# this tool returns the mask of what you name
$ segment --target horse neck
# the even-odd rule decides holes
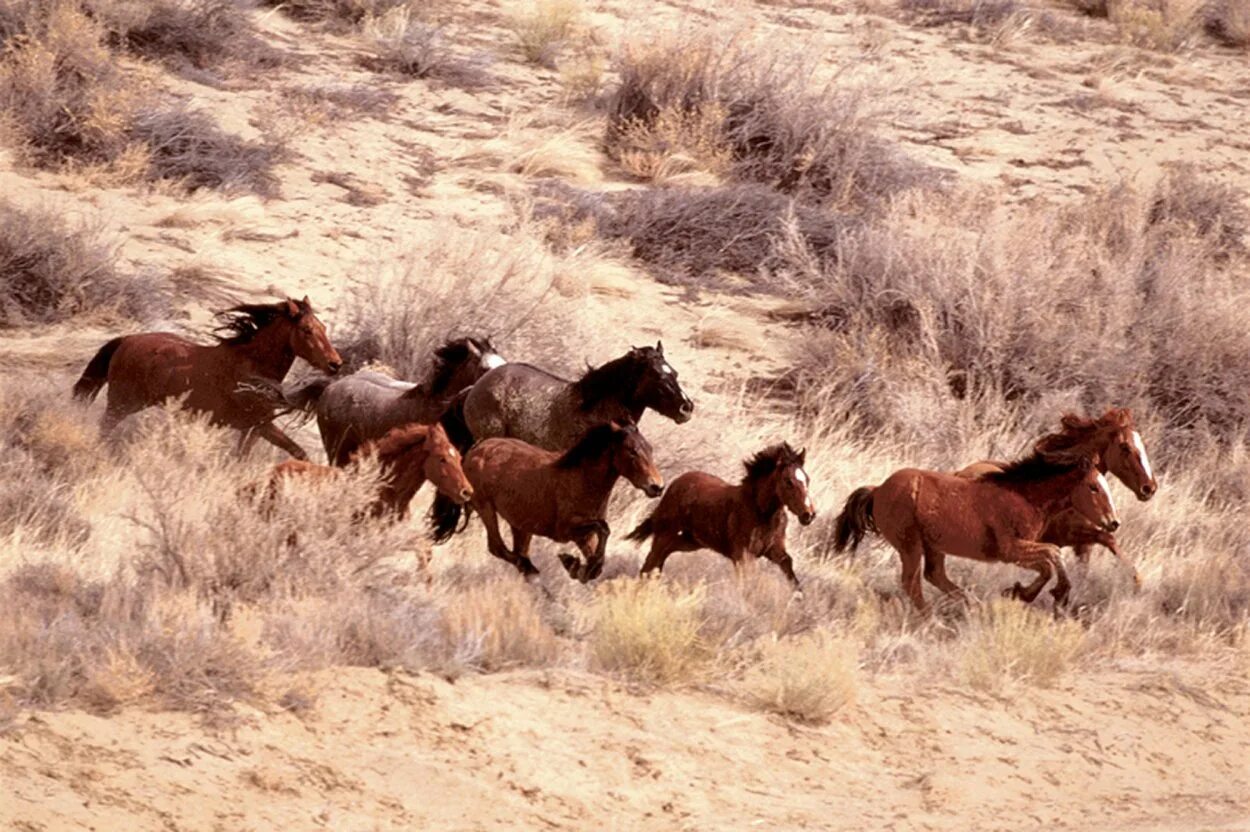
[[[1015,484],[1013,489],[1022,495],[1029,502],[1047,514],[1068,500],[1079,476],[1071,472],[1067,472],[1040,480]]]
[[[620,473],[612,463],[611,452],[606,450],[600,456],[575,468],[563,469],[559,471],[571,485],[579,503],[589,503],[595,506],[605,505],[616,482],[620,477]]]
[[[615,392],[600,399],[587,411],[590,423],[595,423],[613,420],[618,421],[623,421],[627,418],[637,425],[646,407],[633,400],[633,394],[624,394]]]
[[[237,356],[250,365],[257,375],[277,381],[281,381],[290,369],[296,356],[289,343],[289,331],[286,325],[274,323],[257,332],[247,343],[237,344],[224,344],[220,347]]]
[[[380,501],[391,508],[398,510],[409,504],[424,481],[424,466],[428,454],[424,447],[416,449],[411,449],[396,455],[392,458],[379,460],[382,469],[382,484],[379,496]]]
[[[770,518],[783,508],[782,502],[776,491],[774,480],[774,475],[770,475],[759,480],[749,480],[740,486],[742,499],[756,517],[762,520]]]

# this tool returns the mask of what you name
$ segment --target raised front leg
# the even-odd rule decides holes
[[[296,459],[307,460],[307,455],[300,446],[291,439],[279,428],[271,422],[267,422],[258,427],[243,432],[238,445],[239,456],[245,457],[249,454],[257,438],[263,438],[272,444],[287,452]]]
[[[1037,572],[1038,576],[1027,588],[1017,582],[1009,592],[1013,596],[1027,603],[1032,603],[1054,574],[1062,571],[1059,548],[1053,545],[1034,541],[1016,540],[999,552],[1002,560]],[[1064,594],[1066,600],[1066,589],[1067,579],[1065,573],[1060,584],[1065,585]]]
[[[561,553],[558,558],[570,576],[584,583],[598,577],[602,572],[610,529],[606,521],[599,519],[584,524],[575,528],[573,541],[581,551],[583,559],[579,560],[570,554]]]
[[[784,544],[777,544],[766,549],[762,556],[776,564],[791,582],[796,589],[801,585],[794,571],[792,559],[785,548]]]
[[[1091,530],[1080,543],[1074,546],[1077,555],[1082,561],[1087,561],[1093,544],[1101,545],[1110,551],[1129,571],[1133,580],[1135,588],[1140,591],[1142,587],[1142,580],[1138,571],[1135,566],[1123,553],[1118,546],[1118,542],[1114,534],[1100,530]]]

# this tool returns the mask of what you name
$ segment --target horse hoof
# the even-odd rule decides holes
[[[559,553],[558,559],[562,566],[565,568],[569,575],[576,578],[581,572],[581,561],[577,558],[567,553]]]
[[[1015,599],[1020,599],[1025,589],[1023,585],[1018,582],[1011,587],[1003,590],[1002,595],[1004,597]]]

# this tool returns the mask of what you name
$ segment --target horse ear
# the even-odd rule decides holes
[[[297,318],[302,313],[299,304],[295,301],[289,298],[285,302],[284,306],[287,316],[293,318]]]
[[[660,355],[663,355],[663,348],[662,341],[658,340],[657,339],[656,350]]]
[[[799,449],[798,456],[798,464],[801,466],[805,464],[806,454],[806,447]]]

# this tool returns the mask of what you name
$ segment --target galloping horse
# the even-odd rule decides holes
[[[1056,463],[1037,453],[975,479],[939,472],[905,468],[894,473],[879,486],[859,488],[850,495],[835,523],[835,551],[857,548],[867,532],[877,532],[901,555],[903,587],[919,612],[928,611],[920,581],[922,561],[925,579],[947,594],[963,592],[946,575],[944,565],[946,555],[991,562],[1009,563],[1038,572],[1038,576],[1027,588],[1016,582],[1010,593],[1030,604],[1055,574],[1058,582],[1052,591],[1057,608],[1065,604],[1071,588],[1056,545],[1039,541],[1047,520],[1071,506],[1092,523],[1105,530],[1114,531],[1119,524],[1106,479],[1092,459],[1084,456],[1073,464]]]
[[[670,554],[709,548],[731,559],[738,568],[747,558],[764,557],[777,564],[795,585],[799,583],[785,545],[786,509],[794,513],[805,527],[815,519],[816,511],[808,493],[809,479],[804,469],[805,450],[796,451],[785,443],[769,447],[744,462],[745,474],[739,485],[732,485],[713,475],[697,471],[684,473],[671,483],[654,512],[626,537],[639,543],[653,537],[650,552],[641,570],[642,575],[661,568]]]
[[[362,445],[353,457],[354,463],[371,456],[377,456],[381,472],[379,492],[369,507],[369,514],[375,518],[390,514],[397,519],[405,519],[410,503],[421,486],[428,480],[433,483],[440,495],[459,505],[472,498],[473,490],[462,468],[460,455],[440,425],[409,424],[392,429],[379,440]],[[339,469],[302,460],[287,460],[272,468],[268,483],[268,494],[271,500],[277,496],[281,483],[299,478],[326,480],[341,475]]]
[[[1139,501],[1148,501],[1157,493],[1158,485],[1141,436],[1136,429],[1130,409],[1112,409],[1096,420],[1066,413],[1061,420],[1062,429],[1038,439],[1033,450],[1058,461],[1074,460],[1082,456],[1097,457],[1100,472],[1112,474],[1133,491]],[[1094,544],[1101,544],[1130,569],[1136,586],[1142,583],[1136,569],[1121,552],[1114,535],[1092,523],[1073,509],[1068,509],[1051,518],[1041,537],[1042,542],[1073,547],[1079,560],[1085,563]],[[955,475],[967,478],[978,478],[1003,468],[1004,462],[982,461],[963,468]]]
[[[694,406],[679,385],[676,372],[665,360],[661,342],[654,347],[632,348],[626,355],[587,371],[578,381],[569,381],[527,364],[510,363],[490,371],[453,402],[443,420],[451,436],[463,450],[474,441],[500,436],[518,439],[551,451],[566,450],[593,425],[613,421],[638,423],[645,409],[650,408],[680,424],[690,420]]]
[[[394,427],[415,422],[427,424],[438,420],[453,397],[488,372],[506,363],[486,338],[463,337],[449,341],[435,351],[431,366],[425,378],[418,383],[397,380],[373,371],[359,371],[339,379],[317,379],[288,394],[289,403],[304,410],[314,410],[328,459],[335,465],[344,466],[363,442],[380,437]]]
[[[584,563],[565,553],[559,557],[568,574],[586,583],[601,574],[610,530],[604,515],[615,482],[622,476],[650,497],[660,496],[664,481],[653,463],[651,447],[635,425],[612,422],[591,428],[565,453],[549,451],[513,438],[491,438],[478,443],[466,454],[463,467],[475,491],[465,515],[476,509],[485,524],[491,554],[514,565],[527,578],[539,572],[527,555],[532,537],[537,535],[562,543],[573,542],[585,558]],[[438,496],[430,513],[435,541],[445,541],[457,531],[462,508]],[[509,551],[499,531],[501,517],[512,529],[513,548]]]
[[[185,408],[208,414],[214,423],[243,431],[238,448],[245,454],[259,435],[299,459],[306,459],[305,452],[273,423],[277,396],[271,398],[244,394],[246,386],[257,382],[276,389],[298,356],[327,374],[337,372],[342,362],[306,297],[302,301],[286,300],[271,304],[244,304],[217,313],[221,322],[215,331],[216,345],[204,346],[172,333],[147,333],[118,337],[107,342],[91,360],[73,389],[76,398],[90,402],[107,383],[109,387],[107,405],[100,427],[106,436],[125,417],[169,399],[186,395]]]

